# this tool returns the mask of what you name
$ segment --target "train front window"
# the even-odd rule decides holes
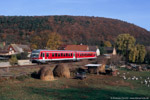
[[[32,51],[31,56],[33,58],[38,58],[40,53],[41,52],[34,50],[36,51]]]
[[[31,56],[32,58],[36,58],[39,57],[39,53],[32,53]]]

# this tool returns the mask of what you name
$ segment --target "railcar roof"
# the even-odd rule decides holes
[[[66,51],[73,52],[73,50],[47,50],[43,49],[40,49],[36,50],[32,50],[35,51],[39,52],[42,51]],[[94,51],[75,51],[78,52],[96,52]]]

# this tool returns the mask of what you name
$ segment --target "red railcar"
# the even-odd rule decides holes
[[[92,51],[74,51],[58,50],[34,50],[33,52],[32,50],[30,61],[33,63],[44,63],[54,61],[69,60],[76,61],[82,59],[95,59],[96,57],[96,52]]]

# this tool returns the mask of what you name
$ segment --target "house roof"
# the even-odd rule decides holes
[[[19,45],[17,46],[23,49],[25,51],[31,51],[30,47],[27,45],[16,44]]]
[[[88,46],[86,45],[67,45],[65,49],[65,50],[69,50],[82,51],[87,51],[88,50]]]
[[[89,46],[89,51],[95,51],[99,48],[97,46]]]
[[[7,50],[0,50],[0,54],[6,53],[10,52]]]
[[[106,52],[107,53],[113,53],[113,47],[104,47],[104,49]]]
[[[11,45],[16,52],[18,52],[29,51],[27,52],[31,51],[28,45],[15,44],[11,44]]]

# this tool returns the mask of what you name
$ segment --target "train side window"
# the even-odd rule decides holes
[[[70,56],[70,53],[68,53],[68,56]]]
[[[60,53],[58,53],[58,57],[60,57]]]
[[[52,53],[52,57],[54,57],[54,53]]]
[[[57,53],[55,53],[55,57],[57,57]]]
[[[42,57],[43,53],[42,52],[40,56]]]
[[[65,53],[63,54],[64,56],[65,58]]]
[[[72,57],[72,52],[71,55]]]
[[[49,57],[49,53],[46,53],[46,57]]]
[[[63,56],[63,53],[61,53],[61,56]]]
[[[66,53],[66,57],[68,57],[68,53]]]

